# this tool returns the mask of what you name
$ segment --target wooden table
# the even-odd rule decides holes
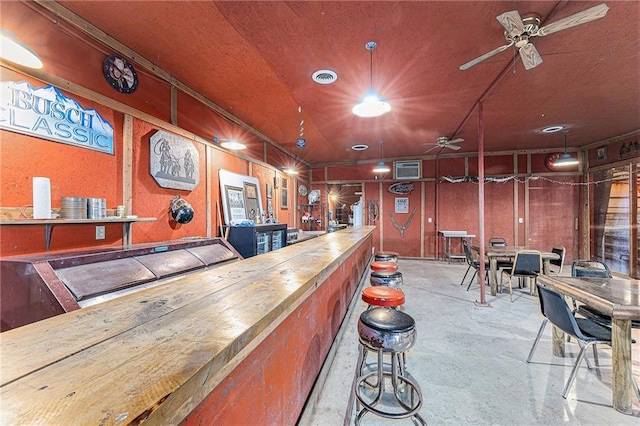
[[[491,294],[495,296],[497,294],[498,272],[498,258],[509,258],[513,259],[519,251],[528,250],[535,250],[535,249],[519,246],[494,247],[490,246],[485,248],[485,255],[489,260],[490,269],[489,272],[489,279],[491,290]],[[550,260],[557,260],[561,257],[556,253],[540,251],[543,263],[543,274],[549,274]],[[477,252],[480,250],[476,245],[471,248]]]
[[[633,393],[632,382],[631,320],[640,320],[640,280],[620,278],[576,278],[549,276],[543,276],[539,278],[539,282],[544,285],[591,307],[599,312],[612,317],[612,383],[613,407],[620,412],[627,414],[632,414],[632,397]],[[563,337],[560,333],[553,333],[556,339]]]

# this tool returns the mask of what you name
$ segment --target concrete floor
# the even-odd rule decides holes
[[[401,259],[398,268],[403,274],[406,302],[403,310],[415,319],[418,335],[415,346],[407,353],[407,369],[421,387],[424,401],[420,414],[429,425],[640,425],[640,404],[634,397],[634,413],[631,417],[612,409],[611,384],[611,349],[607,346],[599,347],[600,373],[588,370],[583,362],[567,400],[561,394],[577,352],[577,343],[567,343],[568,358],[553,357],[551,353],[551,331],[548,325],[531,364],[526,359],[542,321],[537,298],[529,295],[528,289],[514,288],[514,303],[510,302],[508,292],[492,297],[487,287],[487,300],[491,307],[478,307],[474,303],[479,297],[479,286],[474,283],[469,292],[460,283],[467,264]],[[301,423],[319,426],[343,424],[357,357],[357,319],[366,306],[358,299],[346,320],[344,335],[337,341],[336,354],[314,410],[305,414]],[[413,424],[409,419],[386,420],[369,413],[363,418],[362,425]],[[640,329],[633,329],[633,337],[639,343],[633,346],[634,375],[640,384]],[[590,350],[587,355],[591,360],[593,355]]]

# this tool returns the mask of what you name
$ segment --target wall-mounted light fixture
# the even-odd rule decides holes
[[[564,150],[563,154],[556,158],[553,164],[556,167],[566,167],[575,166],[579,164],[579,160],[576,158],[571,156],[567,151],[567,136],[568,130],[564,130]]]
[[[389,103],[384,100],[373,87],[372,55],[372,51],[377,47],[377,42],[371,41],[366,43],[365,48],[370,51],[370,88],[352,109],[352,111],[356,116],[367,118],[380,116],[390,111],[391,107]]]
[[[214,136],[214,143],[219,144],[220,146],[230,150],[241,150],[246,149],[246,145],[234,139],[221,139],[216,136]]]
[[[26,67],[37,69],[43,68],[43,64],[38,55],[30,47],[25,44],[12,32],[3,28],[0,31],[0,57],[4,59]]]

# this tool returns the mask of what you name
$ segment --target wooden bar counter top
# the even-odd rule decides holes
[[[229,424],[230,416],[239,424],[251,420],[253,424],[294,424],[297,419],[355,290],[372,254],[372,227],[356,227],[328,234],[275,251],[209,270],[175,278],[161,285],[93,306],[14,329],[0,334],[0,424],[56,425],[175,424]],[[257,392],[257,398],[245,392]]]

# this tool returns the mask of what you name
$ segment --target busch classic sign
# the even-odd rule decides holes
[[[26,82],[1,82],[0,103],[0,128],[11,131],[114,155],[113,130],[112,125],[101,117],[98,112],[92,109],[85,109],[75,100],[67,97],[58,89],[50,85],[45,87],[35,88]]]

